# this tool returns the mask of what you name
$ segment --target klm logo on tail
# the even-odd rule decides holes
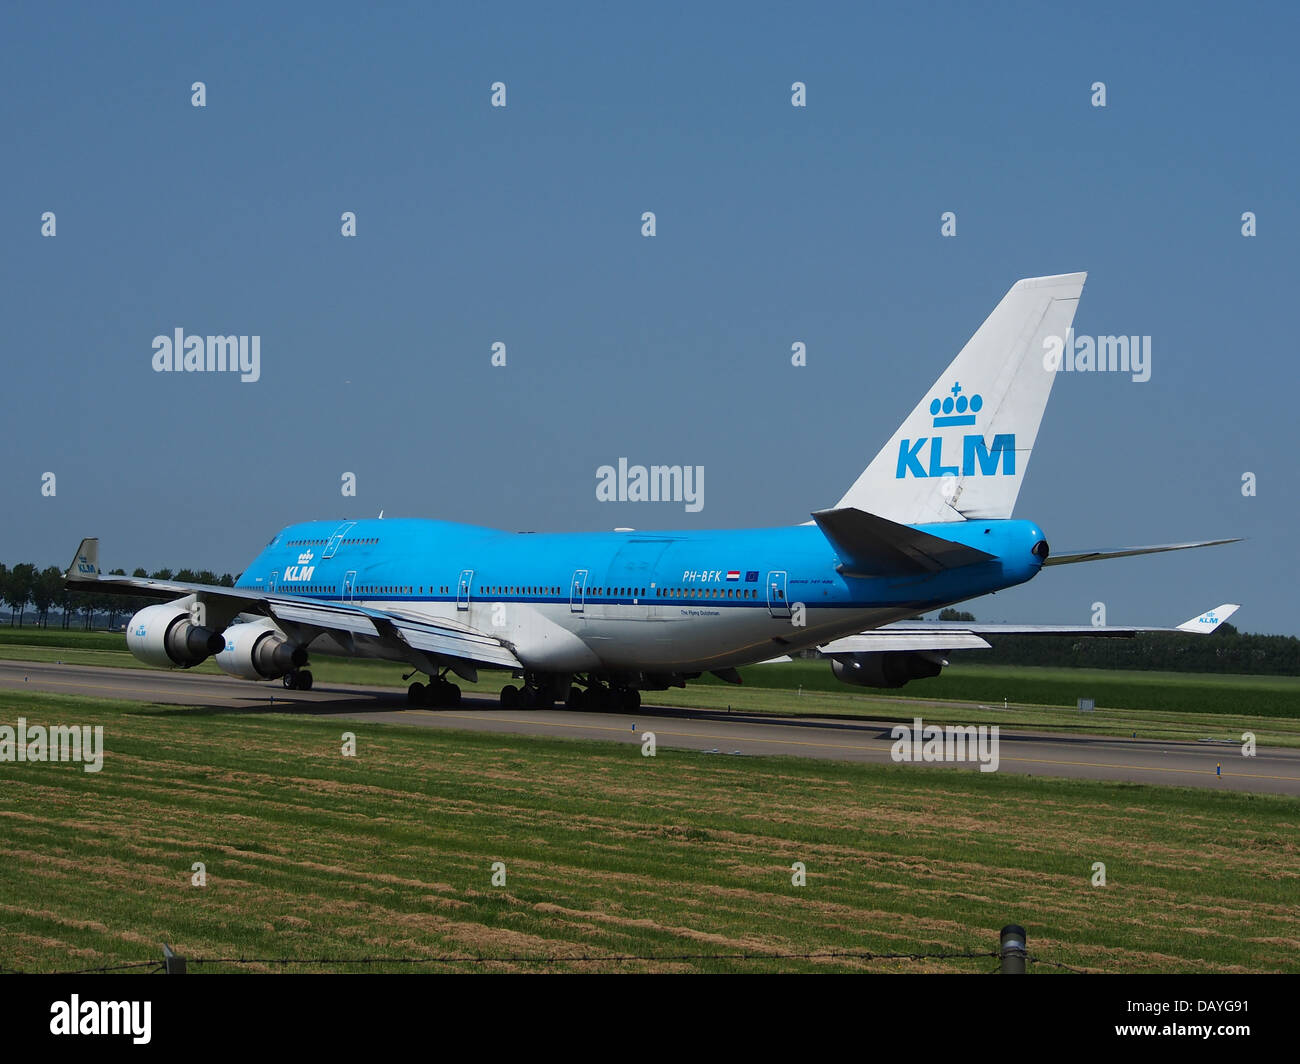
[[[961,465],[945,465],[942,451],[944,439],[939,436],[900,440],[896,479],[902,479],[910,475],[919,478],[950,476],[999,475],[1015,475],[1015,433],[994,434],[991,446],[982,434],[968,434],[963,437]],[[955,382],[948,397],[932,399],[929,409],[935,428],[974,426],[983,405],[982,396],[978,394],[968,397],[962,392],[961,384]]]

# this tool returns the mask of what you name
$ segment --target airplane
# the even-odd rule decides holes
[[[1239,607],[1229,602],[1175,627],[985,625],[908,620],[928,612],[1024,583],[1047,567],[1237,542],[1225,539],[1054,554],[1036,523],[1011,517],[1056,373],[1044,355],[1070,329],[1086,273],[1020,279],[1009,291],[840,500],[801,525],[736,530],[521,533],[442,521],[388,518],[304,522],[279,530],[231,588],[103,574],[96,539],[83,539],[64,579],[68,590],[170,599],[135,612],[125,631],[130,652],[151,666],[189,668],[213,656],[221,669],[236,677],[310,691],[309,653],[378,658],[410,666],[409,704],[444,707],[459,704],[461,692],[449,675],[476,683],[480,668],[512,673],[499,695],[502,706],[635,709],[643,692],[682,686],[706,673],[739,684],[738,668],[807,652],[830,659],[835,676],[849,684],[887,689],[939,673],[953,650],[987,646],[990,633],[1126,636],[1149,631],[1212,632]]]

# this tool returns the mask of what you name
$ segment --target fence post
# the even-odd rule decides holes
[[[1000,934],[1000,974],[1026,974],[1027,938],[1025,929],[1019,925],[1012,924],[1003,927]]]
[[[163,946],[165,974],[186,974],[187,970],[186,959],[182,956],[178,955],[172,951],[170,947],[164,943]]]

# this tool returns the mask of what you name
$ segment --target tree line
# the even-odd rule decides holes
[[[96,615],[108,614],[110,628],[116,628],[119,616],[129,616],[151,601],[165,601],[166,597],[154,600],[100,593],[65,590],[63,571],[53,565],[42,570],[28,562],[9,567],[0,562],[0,601],[9,607],[11,624],[22,627],[30,611],[38,627],[48,627],[49,613],[56,605],[60,609],[63,628],[69,628],[78,614],[83,616],[82,626],[89,630]],[[150,573],[138,567],[131,575],[135,577],[233,587],[237,578],[227,573],[219,576],[211,571],[183,569],[176,572],[166,568]],[[127,575],[123,569],[115,569],[108,575]]]
[[[994,664],[1113,669],[1271,675],[1300,675],[1300,639],[1290,636],[1243,633],[1227,622],[1210,635],[1171,633],[1142,633],[1130,638],[1078,638],[1067,636],[986,636],[992,650],[953,652],[951,659]]]

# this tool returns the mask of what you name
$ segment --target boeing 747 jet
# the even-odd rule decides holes
[[[449,707],[461,699],[453,676],[475,683],[480,670],[504,670],[517,680],[500,691],[503,705],[636,708],[643,692],[682,686],[706,672],[739,683],[738,668],[812,649],[829,659],[836,676],[849,684],[889,688],[939,673],[951,650],[989,646],[983,636],[1000,632],[1123,636],[1142,631],[1211,632],[1238,608],[1227,603],[1173,629],[925,623],[907,619],[1032,580],[1046,567],[1226,543],[1224,539],[1140,547],[1053,553],[1041,528],[1012,514],[1056,373],[1044,356],[1068,334],[1086,275],[1080,273],[1023,279],[1014,285],[841,499],[798,526],[721,531],[630,531],[552,534],[520,533],[429,519],[314,520],[279,530],[231,588],[102,574],[96,538],[83,540],[65,577],[69,589],[169,600],[137,611],[127,626],[126,641],[134,656],[157,667],[192,667],[210,656],[232,676],[310,690],[310,653],[393,660],[428,678],[409,685],[411,704]]]

